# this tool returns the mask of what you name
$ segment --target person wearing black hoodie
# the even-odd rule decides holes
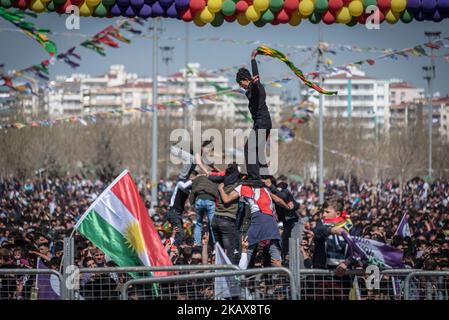
[[[248,107],[254,122],[253,127],[245,145],[245,162],[248,174],[248,180],[261,180],[260,167],[267,167],[266,161],[264,156],[265,152],[266,142],[269,136],[272,125],[270,114],[266,102],[266,94],[264,86],[260,82],[258,69],[256,60],[257,50],[253,50],[251,57],[252,74],[245,68],[240,68],[236,75],[236,82],[246,91],[245,94],[249,101]],[[260,151],[261,155],[259,155],[259,149]],[[268,174],[266,171],[264,174]]]

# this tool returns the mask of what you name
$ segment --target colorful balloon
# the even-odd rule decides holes
[[[174,2],[177,10],[180,11],[184,10],[188,8],[189,8],[189,0],[175,0]]]
[[[212,26],[217,27],[218,27],[222,25],[224,21],[224,16],[221,12],[217,12],[216,14],[215,12],[215,17],[213,21],[211,23]]]
[[[391,7],[391,0],[377,0],[377,5],[382,12],[387,12]]]
[[[349,23],[352,19],[352,17],[350,13],[349,14],[349,9],[346,7],[344,7],[340,10],[339,10],[336,16],[336,19],[338,23],[345,24]]]
[[[283,4],[284,4],[283,0],[270,0],[269,3],[269,7],[270,11],[274,13],[278,12],[283,8]]]
[[[98,17],[106,17],[108,13],[108,11],[106,7],[101,3],[99,3],[96,7],[93,12],[93,16]]]
[[[202,21],[206,23],[209,23],[213,21],[215,17],[215,14],[211,12],[210,11],[208,7],[205,7],[201,12],[199,16]]]
[[[292,12],[291,17],[289,21],[289,24],[292,26],[298,26],[301,22],[301,17],[298,10]]]
[[[413,21],[413,14],[407,10],[405,10],[400,16],[401,21],[405,23],[411,23],[409,22]]]
[[[290,18],[290,17],[284,9],[282,9],[282,10],[278,12],[275,19],[280,23],[285,24],[289,22]]]
[[[237,16],[235,15],[231,15],[233,16],[224,16],[225,21],[229,22],[230,23],[234,22],[237,18]]]
[[[110,14],[113,16],[120,16],[121,14],[121,10],[119,6],[117,5],[119,4],[114,4],[110,10]]]
[[[396,24],[399,19],[399,13],[397,13],[390,9],[390,10],[387,11],[385,15],[385,20],[390,24]]]
[[[299,1],[297,0],[285,0],[284,3],[284,7],[283,7],[286,12],[291,12],[298,11],[299,5]]]
[[[177,10],[174,2],[173,1],[171,5],[166,11],[167,17],[172,18],[177,18],[178,16],[178,12]]]
[[[248,7],[248,3],[242,0],[236,3],[236,12],[239,14],[245,13],[245,11],[246,11]]]
[[[312,14],[314,10],[314,3],[310,0],[301,0],[301,2],[299,4],[299,12],[300,12],[302,16],[306,17]]]
[[[260,28],[265,26],[266,24],[264,21],[260,20],[259,21],[255,21],[254,24],[255,26]]]
[[[334,16],[330,10],[328,10],[323,14],[322,19],[323,23],[330,25],[331,24],[335,23],[336,20]]]
[[[85,0],[85,2],[88,6],[93,7],[97,6],[101,1],[99,0]]]
[[[255,9],[253,5],[252,5],[250,6],[249,6],[245,13],[246,16],[249,21],[254,22],[258,20],[259,20],[260,16],[261,16],[260,12]]]
[[[343,1],[341,0],[329,0],[328,7],[329,10],[333,12],[336,12],[340,10],[343,6]]]
[[[237,16],[237,20],[239,24],[244,26],[249,24],[250,22],[247,18],[245,14],[246,13],[239,13]]]
[[[274,14],[273,13],[269,8],[268,10],[267,10],[262,14],[261,19],[263,21],[266,23],[268,23],[272,22],[275,18]]]
[[[139,11],[138,16],[142,18],[146,18],[150,17],[152,12],[151,7],[150,5],[146,4],[145,3]]]
[[[269,0],[254,0],[253,5],[256,10],[260,12],[263,11],[267,10],[269,6],[270,2]]]
[[[209,11],[213,13],[219,12],[222,8],[223,4],[223,1],[221,0],[208,0],[207,5]]]
[[[391,0],[391,10],[396,13],[399,13],[405,10],[407,5],[407,1],[405,0]]]
[[[193,21],[196,26],[202,27],[206,25],[206,21],[205,23],[200,17],[200,13],[197,13],[194,18]]]
[[[205,8],[206,4],[205,0],[190,0],[190,2],[189,6],[191,11],[195,13],[198,12],[200,12]]]
[[[449,0],[438,0],[438,10],[440,13],[445,12],[443,13],[449,12]]]
[[[45,11],[46,7],[45,6],[42,2],[41,0],[33,0],[31,3],[30,9],[33,11],[40,13]]]
[[[92,16],[93,12],[93,8],[89,7],[86,3],[83,3],[80,8],[80,16],[86,17],[91,16]],[[121,11],[120,12],[121,14]]]
[[[194,17],[190,9],[188,8],[189,9],[185,9],[181,14],[181,19],[186,22],[190,22],[193,21]]]
[[[328,1],[326,0],[315,0],[314,7],[316,12],[321,13],[323,13],[327,11],[328,9]]]
[[[318,24],[321,20],[321,14],[316,12],[314,12],[310,15],[309,20],[310,22],[314,24]]]
[[[346,25],[351,27],[356,25],[358,23],[357,18],[353,17],[351,21],[348,23]]]
[[[173,0],[157,0],[160,4],[162,8],[167,9],[173,4]]]
[[[375,0],[363,0],[363,4],[365,9],[370,6],[377,6],[377,1]]]
[[[364,11],[363,4],[362,2],[358,0],[354,0],[353,2],[352,0],[348,7],[350,13],[352,17],[358,17],[363,14]]]
[[[422,0],[422,9],[423,13],[432,13],[432,18],[435,11],[437,6],[437,4],[436,0]]]
[[[222,13],[226,16],[230,16],[234,14],[236,10],[236,4],[231,0],[225,0],[223,4],[222,11]]]

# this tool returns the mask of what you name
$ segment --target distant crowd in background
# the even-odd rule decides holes
[[[429,270],[448,270],[449,263],[449,181],[435,181],[430,184],[417,177],[405,184],[401,194],[398,182],[393,180],[376,183],[352,181],[349,191],[347,182],[339,179],[326,181],[325,196],[342,200],[343,208],[351,218],[353,223],[352,234],[390,244],[404,251],[404,262],[407,267]],[[0,179],[0,267],[35,268],[38,256],[51,268],[58,269],[63,255],[63,238],[70,235],[77,220],[106,186],[107,182],[75,176],[37,179],[20,182],[14,179]],[[161,181],[158,185],[158,204],[150,213],[161,238],[174,264],[201,264],[214,263],[214,242],[219,242],[233,262],[239,263],[242,251],[248,250],[248,242],[245,236],[248,226],[248,209],[238,201],[231,209],[216,203],[219,192],[214,197],[199,191],[201,187],[196,185],[181,215],[182,226],[169,222],[170,211],[174,209],[170,202],[176,187],[176,181]],[[311,181],[304,183],[289,181],[284,177],[278,177],[276,185],[288,190],[297,205],[293,210],[283,209],[276,212],[277,226],[281,236],[282,264],[288,264],[288,237],[293,225],[301,218],[304,223],[304,233],[300,248],[306,268],[326,268],[317,256],[317,244],[314,232],[323,216],[320,209],[317,184]],[[80,266],[89,267],[114,266],[99,249],[75,232],[76,261]],[[147,179],[137,179],[137,183],[148,209],[151,202],[151,187]],[[408,214],[411,237],[401,237],[395,234],[404,213]],[[267,265],[262,251],[254,263],[255,266]]]

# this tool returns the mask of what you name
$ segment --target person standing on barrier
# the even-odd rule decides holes
[[[261,181],[260,167],[267,167],[265,156],[266,141],[268,140],[272,126],[271,117],[266,102],[266,94],[264,86],[260,82],[256,58],[258,51],[253,49],[251,56],[251,62],[252,74],[245,68],[240,68],[236,75],[236,82],[245,90],[245,94],[249,100],[248,107],[254,122],[253,127],[244,148],[245,162],[248,174],[250,180]]]
[[[173,228],[177,228],[179,232],[176,233],[174,241],[174,245],[182,245],[184,238],[184,232],[182,216],[183,212],[184,212],[185,204],[189,196],[191,187],[192,187],[192,182],[195,178],[197,174],[196,170],[190,173],[190,179],[184,182],[178,181],[170,201],[169,209],[166,216],[164,220],[169,222],[173,227]]]
[[[228,193],[225,192],[223,182],[218,188],[222,199],[224,203],[229,203],[238,199],[239,197],[243,199],[250,208],[251,212],[251,219],[247,234],[248,242],[247,258],[248,260],[248,269],[254,266],[258,245],[268,249],[271,260],[273,266],[278,266],[281,261],[281,238],[277,223],[273,201],[281,203],[286,207],[288,207],[286,203],[279,197],[271,193],[267,187],[260,188],[243,184],[238,185],[235,189]],[[270,180],[266,178],[261,181],[268,185],[272,184]]]
[[[212,222],[212,228],[216,242],[217,240],[231,261],[231,262],[236,263],[236,258],[234,252],[236,239],[235,234],[236,218],[239,207],[239,203],[237,199],[229,203],[224,203],[220,195],[218,196],[214,218]],[[225,171],[225,176],[221,177],[215,176],[209,176],[210,180],[220,182],[222,181],[224,185],[224,191],[227,193],[235,189],[239,182],[239,170],[237,164],[231,164]]]
[[[196,215],[196,221],[194,229],[194,246],[201,246],[203,223],[204,216],[206,215],[208,220],[207,223],[207,230],[212,236],[212,242],[215,243],[214,235],[213,235],[211,227],[215,212],[216,202],[218,195],[217,184],[208,179],[206,175],[198,175],[192,183],[192,190],[190,196],[190,202],[194,207]]]

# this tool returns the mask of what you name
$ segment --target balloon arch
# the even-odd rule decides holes
[[[52,12],[65,13],[68,6],[72,5],[79,6],[80,16],[109,17],[121,16],[146,18],[153,17],[159,17],[174,18],[189,22],[193,21],[197,26],[203,26],[207,24],[218,27],[224,23],[237,21],[240,25],[247,25],[252,23],[258,27],[262,27],[267,24],[288,24],[296,26],[306,19],[315,24],[320,23],[329,24],[338,23],[353,26],[357,24],[365,24],[369,17],[377,17],[378,21],[393,24],[398,22],[409,23],[414,20],[420,21],[427,20],[438,22],[449,17],[449,0],[0,0],[0,6],[6,8],[30,9],[36,12]],[[379,8],[373,16],[371,6]]]

